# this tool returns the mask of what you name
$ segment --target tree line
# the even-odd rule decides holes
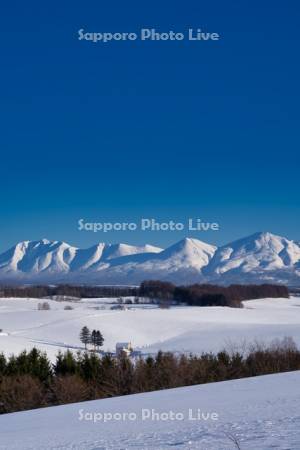
[[[57,297],[69,297],[74,299],[87,298],[101,298],[105,297],[112,298],[133,296],[137,299],[147,298],[163,305],[173,302],[178,304],[183,303],[194,306],[219,306],[242,307],[242,301],[252,299],[256,299],[270,297],[289,297],[289,291],[287,287],[282,285],[263,284],[261,285],[237,285],[223,286],[208,284],[196,284],[185,286],[178,286],[171,283],[158,280],[146,280],[138,287],[102,286],[81,286],[69,285],[47,286],[32,286],[18,287],[8,286],[0,288],[0,296],[5,297],[30,297],[34,298]]]
[[[64,353],[58,352],[55,363],[51,364],[45,353],[34,348],[30,352],[24,351],[17,356],[6,357],[0,353],[0,413],[6,413],[36,408],[97,399],[205,383],[228,380],[300,369],[300,351],[289,338],[268,347],[260,346],[253,347],[248,353],[223,351],[216,354],[210,353],[204,353],[200,356],[192,355],[176,355],[172,353],[158,352],[154,357],[140,358],[135,361],[123,355],[117,359],[108,353],[101,357],[93,352],[80,352],[73,354],[70,350]]]
[[[76,299],[85,298],[110,298],[124,296],[136,296],[138,293],[138,287],[108,286],[95,286],[75,285],[61,284],[56,286],[41,285],[23,286],[0,286],[0,297],[21,297],[25,298],[29,297],[33,298],[56,297],[68,297]]]
[[[150,280],[142,282],[139,291],[140,296],[158,300],[160,302],[167,302],[184,303],[193,306],[219,306],[242,307],[242,301],[247,300],[271,297],[276,298],[280,297],[289,298],[289,292],[287,287],[280,285],[263,284],[261,285],[231,285],[227,287],[223,286],[208,284],[195,284],[187,286],[177,286],[169,282],[164,282],[157,280]]]

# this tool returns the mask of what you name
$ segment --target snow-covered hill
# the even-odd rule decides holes
[[[196,239],[185,238],[164,250],[150,245],[140,246],[133,246],[126,244],[110,244],[100,243],[87,249],[80,249],[63,242],[45,240],[20,242],[0,256],[0,281],[53,282],[77,282],[105,284],[134,284],[148,278],[174,281],[175,283],[216,282],[221,284],[250,282],[274,282],[300,285],[300,244],[296,242],[268,233],[257,233],[219,248]]]
[[[245,343],[262,342],[268,344],[277,339],[282,340],[289,335],[300,347],[300,297],[283,298],[252,300],[244,302],[244,308],[214,307],[173,307],[169,309],[161,309],[154,305],[128,305],[128,310],[110,310],[111,306],[116,303],[118,299],[83,299],[77,302],[48,300],[50,311],[38,310],[38,304],[45,300],[21,298],[0,298],[0,350],[7,355],[20,353],[24,349],[31,350],[34,346],[45,352],[53,362],[59,350],[64,351],[68,348],[75,351],[85,349],[79,338],[79,332],[84,325],[92,330],[100,328],[105,338],[103,350],[113,352],[117,342],[131,341],[133,345],[144,353],[156,354],[159,350],[200,354],[204,352],[217,352],[225,348],[229,350],[233,348],[245,351]]]
[[[87,402],[4,415],[0,416],[0,450],[52,450],[56,449],[73,450],[116,450],[125,449],[164,450],[175,448],[179,450],[233,450],[239,448],[246,450],[256,450],[285,449],[296,450],[300,448],[300,371],[208,384]],[[104,424],[104,414],[107,420]]]

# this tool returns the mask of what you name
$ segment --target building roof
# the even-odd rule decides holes
[[[116,348],[124,348],[131,347],[131,343],[129,342],[120,342],[116,344]]]

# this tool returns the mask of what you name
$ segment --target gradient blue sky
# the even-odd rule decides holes
[[[199,217],[206,221],[218,221],[221,227],[220,232],[188,233],[205,241],[221,244],[255,231],[266,230],[300,241],[299,168],[299,67],[299,36],[300,6],[298,1],[174,1],[87,1],[13,1],[2,4],[1,47],[1,178],[0,251],[5,250],[17,241],[44,237],[66,241],[84,247],[99,241],[141,243],[145,241],[164,246],[180,239],[185,233],[84,233],[76,230],[79,217],[89,221],[134,221],[141,217],[154,217],[160,220],[173,219],[183,221],[188,217]],[[81,28],[91,31],[137,31],[144,27],[153,27],[163,31],[185,31],[190,27],[221,33],[220,42],[115,42],[105,45],[77,41],[77,30]]]

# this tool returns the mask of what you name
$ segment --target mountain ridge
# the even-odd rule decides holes
[[[62,241],[51,241],[47,239],[20,242],[6,251],[0,254],[0,282],[10,281],[87,283],[134,284],[149,278],[167,280],[180,284],[199,282],[212,282],[220,284],[274,282],[296,285],[300,285],[300,243],[268,232],[258,232],[219,247],[204,242],[198,239],[187,237],[164,249],[150,245],[137,246],[121,243],[113,244],[99,243],[84,249],[79,248]]]

